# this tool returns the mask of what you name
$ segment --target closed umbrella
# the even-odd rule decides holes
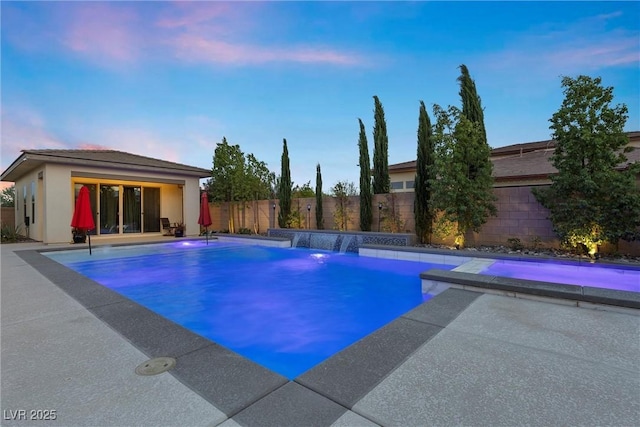
[[[91,246],[89,230],[95,229],[95,225],[91,208],[89,191],[86,186],[82,186],[79,192],[74,211],[71,223],[71,226],[81,230],[85,230],[89,240],[89,251],[91,256]]]
[[[199,217],[198,222],[201,226],[205,227],[206,241],[208,246],[208,228],[212,223],[210,215],[209,206],[206,192],[201,193],[201,200],[200,213]]]

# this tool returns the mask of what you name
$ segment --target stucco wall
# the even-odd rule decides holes
[[[116,185],[135,185],[160,187],[160,217],[168,217],[172,223],[182,221],[186,224],[186,235],[199,235],[198,221],[200,200],[199,179],[195,178],[157,173],[127,171],[121,174],[116,170],[108,169],[48,164],[29,173],[16,181],[16,199],[15,224],[26,235],[24,216],[23,189],[27,187],[27,214],[30,218],[29,237],[45,243],[62,243],[71,241],[71,229],[70,224],[74,206],[74,183],[112,183]],[[32,181],[35,189],[35,218],[31,210]],[[97,239],[113,237],[112,236],[96,236]]]
[[[408,172],[402,172],[390,173],[391,188],[391,192],[399,193],[406,192],[414,192],[413,184],[415,181],[415,171],[410,171]],[[403,184],[401,189],[394,189],[392,184],[399,182]],[[406,184],[410,182],[410,185]]]
[[[38,178],[38,172],[42,170],[39,169],[24,176],[15,183],[15,225],[19,230],[20,234],[27,236],[36,240],[42,240],[44,222],[42,208],[44,199],[42,191],[42,182]],[[29,219],[29,229],[26,228],[25,219],[28,215]],[[26,191],[26,212],[25,209],[25,189]],[[31,208],[35,202],[35,209]]]

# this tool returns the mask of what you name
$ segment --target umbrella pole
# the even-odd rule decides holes
[[[206,245],[208,245],[208,227],[209,226],[205,227],[206,239]]]
[[[92,253],[91,244],[90,233],[87,232],[87,234],[89,245],[89,252],[91,256]]]

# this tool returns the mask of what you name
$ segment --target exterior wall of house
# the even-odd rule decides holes
[[[409,171],[405,172],[390,172],[389,174],[391,185],[390,189],[392,193],[412,192],[414,191],[415,175],[415,171]]]
[[[18,229],[19,233],[36,240],[41,240],[44,226],[44,220],[42,208],[44,202],[42,181],[38,179],[38,174],[43,169],[39,169],[24,176],[15,183],[15,196],[14,215],[15,227]],[[28,216],[29,226],[27,229],[26,218]]]
[[[199,178],[181,176],[158,173],[143,173],[132,171],[119,172],[115,170],[54,164],[46,164],[15,181],[16,189],[15,225],[20,228],[21,232],[31,238],[46,243],[59,243],[70,242],[72,238],[70,224],[74,208],[74,184],[101,184],[148,186],[160,188],[160,216],[169,218],[171,222],[184,222],[186,226],[186,235],[199,235],[198,219],[200,199]],[[116,236],[122,237],[127,236],[135,237],[138,233],[125,234],[99,235],[93,238],[98,240]],[[25,216],[29,216],[30,226],[26,234]],[[26,192],[26,211],[24,205],[24,188]]]

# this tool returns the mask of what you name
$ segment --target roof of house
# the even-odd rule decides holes
[[[21,176],[46,163],[77,165],[91,167],[137,171],[142,171],[203,178],[210,177],[210,170],[133,154],[115,150],[71,150],[43,149],[41,150],[22,150],[22,154],[1,174],[1,180],[14,182]]]
[[[558,171],[549,160],[555,149],[555,140],[549,140],[518,144],[492,149],[491,154],[491,160],[493,164],[493,175],[496,180],[503,180],[529,178],[545,178]],[[389,166],[389,172],[394,173],[409,172],[416,171],[416,160],[407,162],[397,163]],[[632,151],[625,153],[628,161],[623,164],[619,165],[620,170],[626,168],[629,164],[640,160],[640,148],[631,146]],[[631,142],[640,140],[640,131],[626,132]]]
[[[550,148],[541,150],[525,152],[516,155],[499,157],[491,159],[493,164],[493,175],[496,180],[534,178],[546,178],[550,175],[557,173],[557,169],[551,163],[550,158],[555,150]],[[640,149],[635,147],[630,147],[631,151],[625,154],[627,161],[618,165],[618,169],[623,169],[627,168],[629,164],[640,161]]]
[[[548,149],[554,149],[556,145],[556,141],[552,139],[548,140],[524,143],[515,144],[503,147],[495,148],[491,150],[491,156],[496,157],[510,155],[514,155],[529,152]],[[630,142],[640,141],[640,131],[634,131],[632,132],[625,132]]]

